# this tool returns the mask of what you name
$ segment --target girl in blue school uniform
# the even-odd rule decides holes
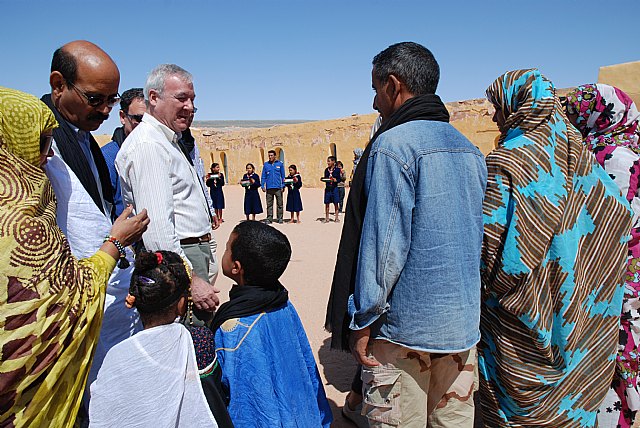
[[[244,212],[246,216],[246,220],[249,220],[249,216],[253,215],[251,220],[255,220],[256,214],[261,214],[263,210],[260,197],[258,190],[261,186],[260,177],[255,172],[254,164],[248,163],[246,166],[246,174],[243,175],[242,181],[246,183],[245,189],[244,206]]]
[[[300,174],[298,173],[296,165],[291,164],[288,169],[289,173],[287,180],[292,180],[292,182],[286,184],[288,191],[286,207],[286,211],[291,212],[291,219],[290,223],[301,223],[300,217],[300,213],[303,209],[300,191],[301,186],[302,188],[302,180]],[[297,222],[294,218],[294,212],[297,218]]]
[[[223,222],[222,214],[225,207],[225,201],[222,187],[224,186],[225,182],[224,174],[220,172],[220,165],[214,162],[211,166],[211,173],[207,177],[206,184],[210,189],[210,195],[215,213],[220,222]]]

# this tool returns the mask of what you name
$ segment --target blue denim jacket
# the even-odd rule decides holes
[[[379,136],[373,144],[368,162],[365,189],[368,201],[360,244],[354,296],[349,297],[350,329],[358,330],[371,325],[371,337],[382,339],[421,351],[444,353],[458,352],[470,349],[479,341],[480,295],[480,256],[483,233],[482,206],[487,177],[485,161],[480,151],[449,123],[423,120],[409,122],[393,128]]]
[[[261,177],[262,187],[268,189],[280,189],[284,188],[285,170],[284,164],[280,160],[275,160],[273,164],[269,162],[264,163],[262,172]]]

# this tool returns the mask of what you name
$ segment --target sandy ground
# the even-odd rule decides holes
[[[288,224],[290,213],[284,212],[285,223],[281,225],[274,223],[275,227],[286,234],[292,245],[292,259],[280,282],[289,290],[290,299],[298,311],[315,355],[319,370],[324,382],[325,390],[333,411],[334,419],[333,427],[354,427],[341,416],[340,410],[350,386],[356,365],[349,354],[331,350],[329,346],[330,334],[323,329],[327,304],[340,236],[342,223],[323,223],[317,220],[324,218],[323,189],[302,188],[301,193],[304,209],[301,214],[302,224]],[[223,213],[224,222],[219,229],[215,231],[215,237],[218,243],[218,259],[221,259],[229,235],[235,225],[244,218],[243,207],[244,189],[237,185],[224,186],[226,208]],[[227,301],[232,282],[220,273],[216,284],[221,290],[221,302]],[[262,196],[263,208],[266,212],[266,202]],[[267,217],[264,213],[256,218],[261,219]],[[283,201],[286,209],[286,191]]]

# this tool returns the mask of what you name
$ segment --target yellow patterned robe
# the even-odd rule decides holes
[[[56,224],[56,201],[51,185],[38,163],[40,133],[58,126],[50,110],[35,97],[18,91],[0,87],[0,426],[62,427],[73,426],[82,396],[101,325],[106,284],[116,260],[100,250],[92,257],[79,261],[73,257],[66,239]]]

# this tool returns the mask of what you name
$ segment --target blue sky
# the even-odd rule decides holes
[[[371,58],[394,42],[412,40],[429,47],[441,65],[441,80],[438,92],[445,101],[482,97],[487,86],[505,70],[536,66],[560,88],[597,80],[598,66],[640,60],[637,26],[640,13],[639,0],[614,2],[561,0],[549,1],[403,1],[385,0],[261,1],[113,0],[109,1],[77,0],[0,0],[2,53],[0,84],[40,95],[49,91],[48,76],[52,52],[70,40],[87,39],[101,46],[118,64],[121,74],[120,92],[134,86],[143,86],[147,73],[158,63],[173,62],[194,74],[198,120],[235,119],[328,119],[372,112]],[[118,123],[114,114],[97,132],[109,134]]]

